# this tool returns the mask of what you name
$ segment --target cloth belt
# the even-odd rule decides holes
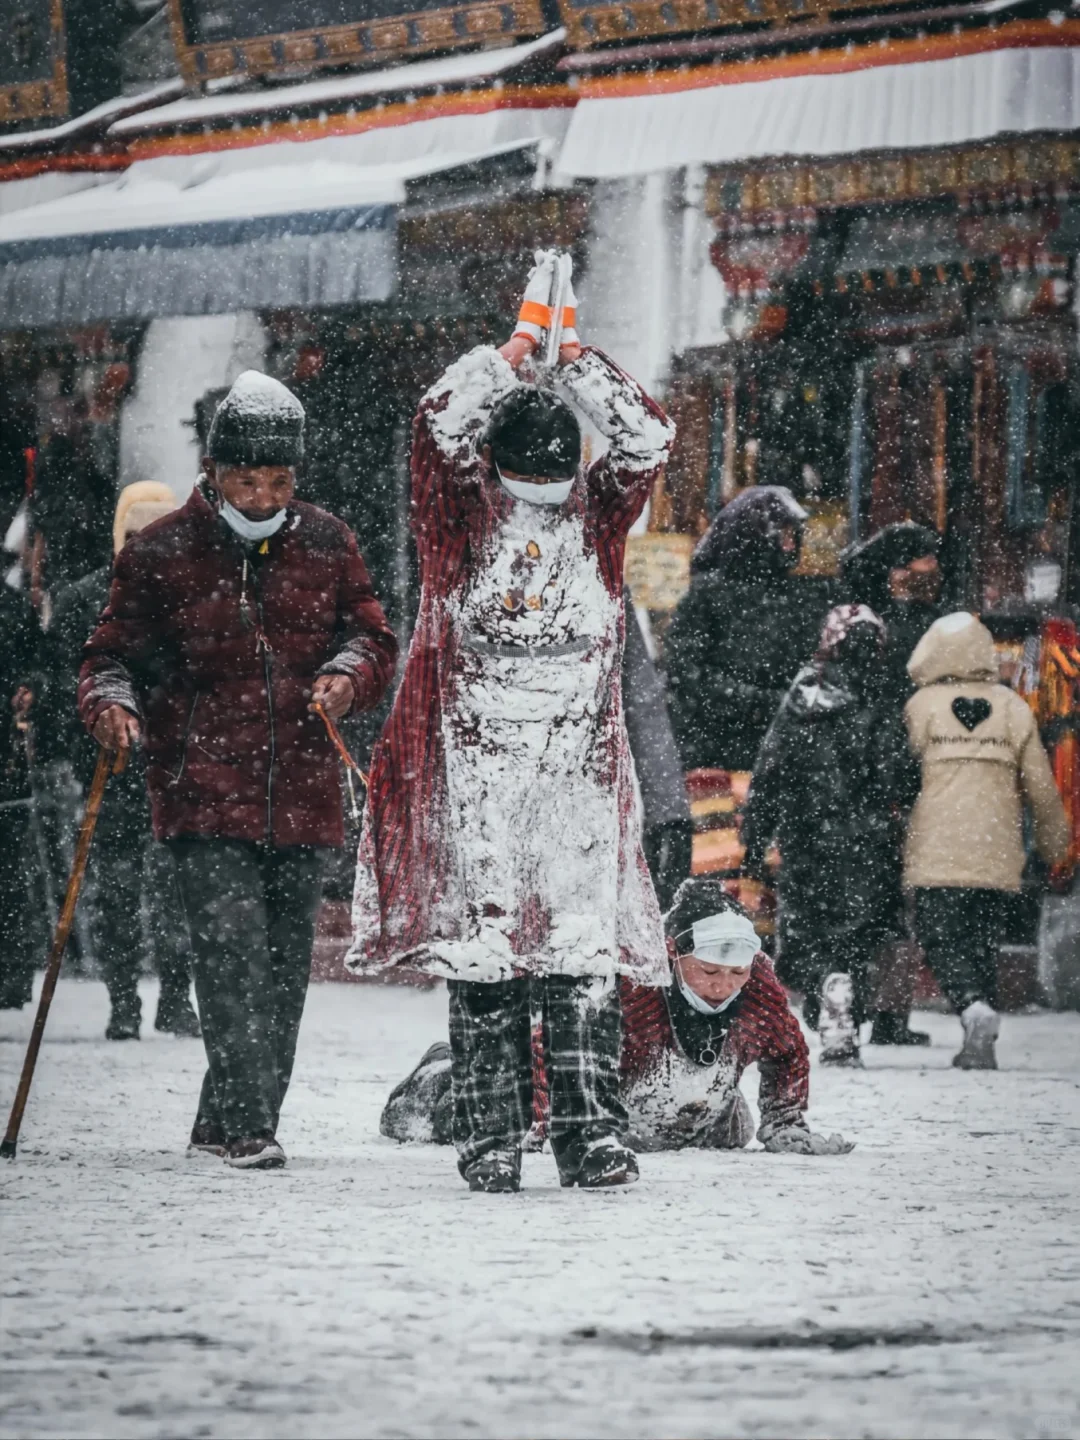
[[[594,641],[590,638],[585,637],[563,643],[550,645],[520,645],[491,642],[478,636],[466,634],[463,638],[463,643],[467,648],[482,654],[504,658],[552,658],[573,654],[583,653],[592,648]]]

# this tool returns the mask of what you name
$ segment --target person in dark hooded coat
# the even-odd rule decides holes
[[[886,693],[900,709],[915,690],[906,667],[915,647],[932,624],[944,613],[938,602],[942,579],[939,561],[940,540],[935,532],[910,520],[885,526],[863,543],[848,547],[841,556],[841,580],[847,601],[868,606],[880,617],[886,628],[885,669],[887,677]]]
[[[778,840],[781,857],[779,888],[779,972],[785,983],[805,993],[804,1018],[822,1031],[822,1061],[859,1064],[858,1026],[868,1015],[870,967],[878,950],[889,938],[904,933],[898,834],[903,812],[918,795],[918,773],[906,741],[901,717],[884,692],[885,629],[879,618],[865,606],[837,606],[827,618],[815,658],[796,678],[764,741],[755,768],[742,826],[748,870],[760,869],[771,841]]]
[[[692,855],[692,823],[685,783],[668,711],[663,682],[650,655],[628,589],[624,593],[626,633],[622,670],[624,710],[629,741],[642,800],[643,816],[642,845],[661,910],[666,911],[681,883],[690,875]]]
[[[664,642],[672,719],[684,766],[750,771],[766,731],[798,669],[811,657],[828,602],[818,582],[796,580],[791,573],[798,561],[805,513],[786,487],[763,486],[746,489],[723,508],[697,546],[691,562],[691,587],[680,603]]]
[[[885,526],[864,542],[850,546],[841,556],[841,582],[847,601],[869,606],[886,625],[883,698],[899,712],[915,691],[906,666],[916,646],[932,624],[944,613],[938,601],[942,578],[939,560],[940,541],[937,533],[910,520]],[[929,1034],[910,1029],[911,996],[916,975],[900,950],[888,961],[888,982],[880,989],[870,1043],[896,1045],[929,1044]],[[902,864],[899,853],[893,865]]]

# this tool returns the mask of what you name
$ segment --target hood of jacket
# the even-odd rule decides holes
[[[967,612],[957,612],[943,617],[930,626],[916,647],[907,665],[908,672],[915,684],[921,687],[948,679],[971,682],[997,682],[1000,674],[992,637],[989,631],[974,615]]]
[[[885,610],[890,601],[889,576],[893,569],[906,567],[920,557],[939,554],[940,542],[935,532],[912,521],[904,521],[885,526],[864,542],[850,546],[840,555],[841,576],[853,600],[868,605],[879,613]]]
[[[788,573],[798,561],[799,546],[792,552],[784,552],[782,545],[782,532],[793,528],[800,540],[807,515],[790,490],[781,486],[755,486],[743,491],[722,508],[693,552],[691,570],[693,574],[721,572],[728,578],[763,580]]]

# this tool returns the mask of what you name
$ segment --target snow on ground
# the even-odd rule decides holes
[[[928,1053],[870,1051],[866,1072],[813,1072],[813,1116],[819,1128],[847,1131],[859,1147],[843,1159],[681,1153],[643,1157],[641,1183],[627,1192],[560,1191],[550,1155],[529,1157],[521,1196],[470,1196],[445,1150],[382,1141],[376,1123],[385,1092],[445,1028],[445,994],[330,985],[313,986],[281,1135],[291,1160],[285,1172],[242,1175],[183,1153],[201,1069],[201,1045],[148,1034],[140,1044],[106,1044],[104,988],[67,980],[60,985],[16,1161],[0,1171],[4,1202],[0,1432],[3,1436],[230,1437],[638,1437],[642,1436],[1071,1437],[1080,1432],[1080,1256],[1076,1245],[1080,1158],[1080,1014],[1007,1017],[997,1074],[964,1074],[948,1067],[958,1027],[948,1016],[920,1016],[936,1042]],[[0,1094],[7,1109],[31,1021],[30,1012],[0,1014]]]

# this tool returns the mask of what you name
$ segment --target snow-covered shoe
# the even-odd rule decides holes
[[[973,1001],[960,1015],[963,1031],[963,1043],[961,1049],[954,1057],[952,1063],[954,1067],[969,1070],[997,1070],[995,1045],[1000,1029],[1000,1018],[997,1012],[983,1000]]]
[[[254,1169],[263,1170],[281,1168],[286,1164],[286,1157],[282,1148],[273,1136],[264,1135],[245,1139],[233,1140],[228,1142],[225,1155],[225,1163],[233,1168],[249,1170]]]
[[[191,1156],[204,1154],[224,1159],[228,1148],[224,1134],[215,1127],[204,1122],[196,1121],[190,1136],[187,1154]]]
[[[850,975],[840,972],[835,972],[826,977],[821,989],[821,1006],[818,1027],[821,1040],[820,1062],[827,1065],[848,1066],[861,1066],[857,1030],[852,1017],[853,989]]]
[[[173,990],[163,985],[159,997],[154,1024],[155,1030],[186,1038],[200,1038],[202,1033],[199,1017],[191,1002],[186,986],[183,990]]]
[[[875,1014],[868,1043],[877,1046],[930,1046],[931,1038],[928,1032],[916,1031],[909,1028],[909,1018],[906,1014],[882,1011]]]
[[[521,1153],[519,1149],[507,1150],[491,1150],[482,1155],[465,1167],[461,1172],[471,1191],[487,1193],[517,1193],[520,1189]]]
[[[560,1171],[560,1184],[567,1188],[575,1186],[588,1189],[613,1187],[632,1183],[639,1178],[639,1166],[634,1152],[613,1137],[607,1136],[592,1141],[585,1149],[580,1163],[576,1169],[569,1171]]]

